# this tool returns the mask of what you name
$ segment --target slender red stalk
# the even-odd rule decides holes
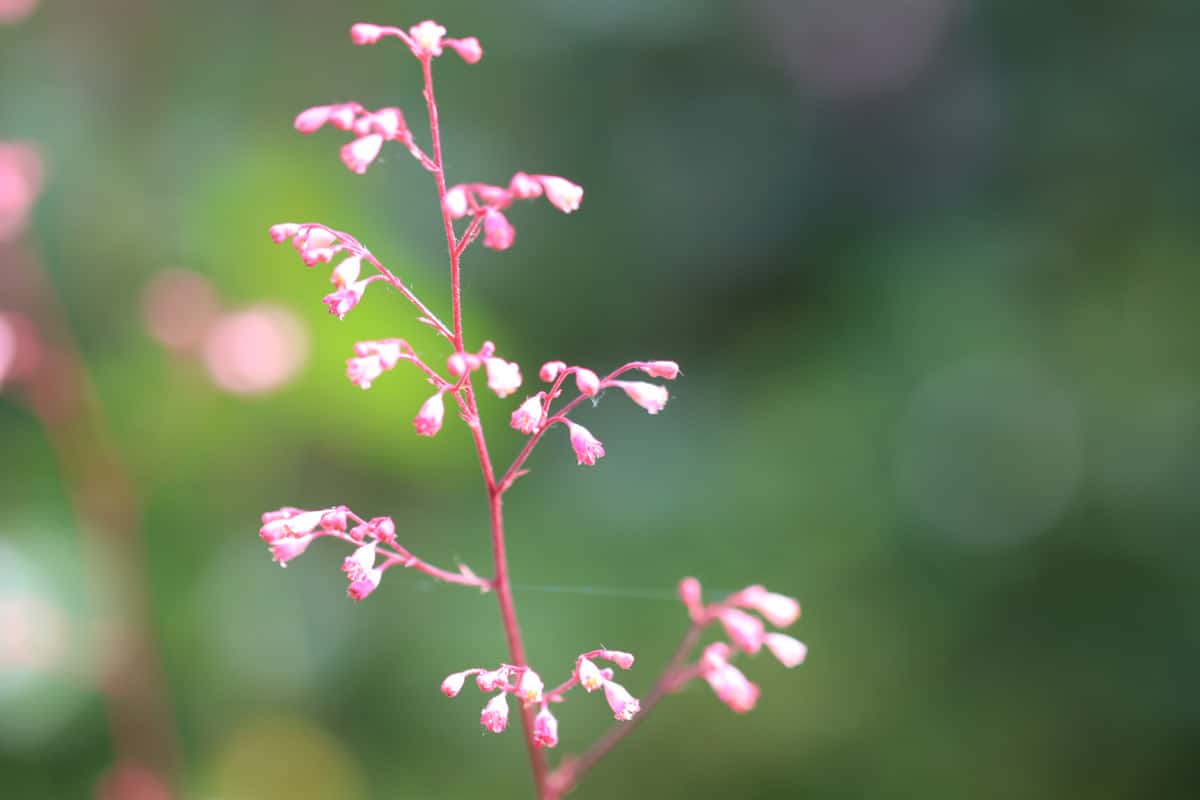
[[[512,663],[520,668],[527,665],[526,657],[512,594],[506,555],[501,498],[503,492],[497,485],[469,375],[464,378],[462,389],[456,395],[467,419],[476,447],[488,495],[491,535],[495,573],[492,582],[498,602]],[[455,347],[459,353],[465,350],[461,301],[461,257],[463,248],[458,247],[451,216],[446,208],[446,182],[437,108],[432,77],[431,56],[421,57],[425,85],[424,92],[429,118],[439,204],[442,215],[451,267],[451,288]],[[537,796],[543,798],[548,790],[546,784],[547,768],[545,756],[534,740],[534,712],[522,703],[521,710],[522,726]],[[469,234],[463,241],[470,243]]]

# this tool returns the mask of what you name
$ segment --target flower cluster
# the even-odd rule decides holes
[[[451,218],[457,220],[471,214],[476,220],[483,219],[484,246],[497,250],[507,250],[515,241],[515,230],[502,211],[518,199],[525,200],[535,199],[544,195],[549,202],[564,213],[571,213],[579,208],[583,195],[582,187],[562,177],[549,175],[533,175],[518,171],[511,179],[508,188],[480,183],[469,183],[453,186],[446,193],[443,203],[444,209]]]
[[[295,118],[294,125],[297,131],[306,134],[314,133],[327,124],[344,131],[352,132],[355,138],[340,149],[340,158],[349,170],[357,174],[364,174],[381,152],[383,144],[388,141],[400,141],[427,169],[432,163],[416,144],[407,126],[401,109],[394,107],[383,108],[373,112],[356,103],[348,102],[336,104],[311,107],[303,111]]]
[[[509,708],[507,698],[511,693],[524,706],[541,706],[535,718],[533,740],[538,746],[552,748],[558,744],[558,722],[549,709],[549,704],[563,702],[565,694],[576,686],[581,686],[589,693],[603,688],[606,701],[616,720],[629,721],[640,711],[640,702],[621,685],[613,680],[614,671],[610,668],[599,668],[593,659],[608,661],[623,669],[632,668],[634,656],[628,652],[599,649],[584,653],[577,657],[571,676],[562,684],[548,691],[539,675],[531,667],[502,664],[495,670],[474,668],[451,674],[442,681],[441,690],[448,697],[457,697],[469,677],[474,676],[477,687],[484,693],[497,692],[481,711],[481,725],[493,733],[500,733],[507,728]]]
[[[446,37],[447,29],[430,19],[409,28],[407,32],[397,27],[376,25],[367,23],[357,23],[351,27],[351,40],[358,45],[372,45],[387,37],[398,38],[406,44],[417,58],[423,61],[442,55],[444,47],[449,47],[457,52],[461,58],[469,64],[477,63],[482,57],[483,53],[479,40],[475,37],[467,37],[461,39]]]
[[[440,580],[487,589],[491,588],[489,581],[477,577],[464,565],[456,572],[442,570],[417,558],[397,541],[395,525],[391,517],[362,518],[343,505],[315,510],[287,507],[264,513],[259,535],[268,546],[274,560],[284,567],[293,559],[303,554],[316,539],[323,537],[338,539],[354,546],[352,553],[343,560],[342,569],[349,581],[347,595],[356,601],[364,599],[378,587],[385,571],[397,565],[415,569]]]
[[[736,651],[754,655],[765,646],[786,667],[791,668],[803,663],[807,654],[806,645],[783,633],[767,631],[763,620],[777,628],[790,627],[800,616],[800,605],[794,598],[767,591],[762,585],[754,585],[732,595],[721,602],[705,605],[702,600],[701,584],[694,578],[685,578],[679,585],[679,593],[695,625],[702,627],[719,620],[730,642],[716,642],[707,646],[693,672],[706,680],[718,698],[738,714],[753,710],[761,690],[730,662]],[[763,619],[746,611],[756,611]]]

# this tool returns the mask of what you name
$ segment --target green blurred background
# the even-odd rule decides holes
[[[413,436],[410,421],[427,389],[412,373],[390,373],[364,394],[340,374],[354,340],[402,335],[430,355],[441,347],[396,294],[376,289],[341,323],[319,304],[328,284],[265,234],[272,222],[316,220],[353,232],[447,317],[445,254],[429,177],[396,145],[362,178],[338,163],[342,134],[296,135],[290,120],[304,106],[343,100],[403,107],[424,142],[418,68],[398,45],[353,48],[345,31],[356,20],[408,25],[432,15],[455,35],[479,35],[486,57],[474,68],[449,55],[436,64],[450,180],[505,181],[516,169],[566,175],[587,189],[581,212],[564,218],[544,203],[516,207],[517,246],[504,254],[473,248],[464,265],[468,341],[493,338],[534,387],[537,364],[554,357],[605,369],[634,357],[676,358],[685,368],[664,414],[651,418],[617,396],[578,416],[609,448],[595,469],[576,468],[564,435],[551,433],[506,503],[518,605],[532,660],[550,681],[581,651],[602,644],[638,654],[628,687],[645,694],[687,624],[673,584],[690,573],[719,593],[757,582],[802,599],[809,663],[789,672],[764,655],[741,664],[764,693],[753,714],[734,716],[701,683],[670,699],[573,796],[612,797],[1194,797],[1200,785],[1200,725],[1197,521],[1200,517],[1200,364],[1197,349],[1200,22],[1193,2],[978,0],[516,0],[512,3],[283,0],[47,0],[24,24],[0,29],[0,138],[40,141],[50,173],[28,237],[63,302],[140,501],[151,615],[181,749],[184,796],[217,800],[528,797],[521,736],[480,734],[477,693],[447,701],[436,689],[445,673],[505,657],[494,599],[395,572],[358,608],[345,597],[337,545],[322,542],[282,572],[255,536],[263,509],[345,503],[367,515],[393,514],[406,544],[428,560],[491,572],[484,499],[467,431],[453,418],[434,441]],[[97,657],[77,519],[43,427],[11,393],[0,399],[0,592],[35,598],[60,618],[65,650],[57,666],[0,671],[0,796],[18,798],[87,798],[114,755],[101,700],[79,677]],[[146,331],[142,292],[166,268],[205,275],[230,310],[267,302],[295,312],[308,345],[302,368],[282,389],[251,396],[220,391],[199,360],[170,354]],[[559,708],[563,752],[579,751],[610,724],[601,700],[581,696]],[[513,401],[482,400],[495,455],[506,465],[522,439],[505,425]]]

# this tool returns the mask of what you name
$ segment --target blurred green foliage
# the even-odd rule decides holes
[[[1200,429],[1198,162],[1200,53],[1195,3],[740,0],[469,2],[48,0],[25,25],[0,31],[0,137],[42,141],[52,174],[31,235],[60,293],[143,501],[154,618],[186,760],[187,796],[231,800],[528,796],[520,736],[480,736],[477,696],[447,700],[435,690],[443,674],[504,657],[493,599],[395,573],[359,608],[346,600],[337,547],[317,546],[282,573],[254,535],[264,508],[345,502],[363,513],[395,515],[404,543],[430,561],[489,567],[485,506],[467,433],[453,423],[434,441],[414,437],[409,422],[425,390],[411,374],[389,374],[364,394],[339,374],[354,340],[399,335],[432,354],[438,345],[396,295],[378,290],[340,324],[319,303],[326,277],[265,237],[271,222],[315,219],[354,232],[439,311],[446,311],[444,252],[428,176],[395,148],[363,178],[338,163],[336,135],[296,136],[291,115],[312,103],[400,104],[421,130],[418,71],[398,47],[352,48],[344,31],[358,19],[408,25],[432,14],[455,34],[480,36],[487,56],[474,68],[447,57],[436,65],[451,180],[504,181],[516,169],[567,175],[587,188],[582,211],[565,219],[543,204],[516,208],[517,247],[503,254],[472,250],[464,264],[468,339],[494,338],[531,380],[540,362],[556,357],[604,368],[634,357],[676,357],[686,369],[664,414],[652,419],[615,396],[581,416],[610,452],[595,469],[576,469],[563,436],[550,434],[506,504],[518,603],[533,661],[551,681],[579,651],[604,643],[639,655],[627,685],[644,693],[686,626],[672,587],[689,573],[719,592],[758,582],[802,598],[810,662],[790,674],[763,656],[744,667],[764,691],[756,712],[734,717],[699,685],[670,700],[578,790],[577,797],[1193,797],[1199,782],[1198,628]],[[274,394],[248,399],[218,393],[195,364],[173,362],[146,334],[138,306],[147,280],[174,265],[207,275],[231,307],[267,300],[296,310],[310,331],[312,354],[299,379]],[[32,581],[85,633],[76,525],[44,434],[22,408],[0,397],[0,549],[16,580]],[[84,798],[112,755],[99,700],[55,677],[0,675],[0,793],[7,797]],[[562,752],[579,751],[610,723],[599,700],[577,697],[561,709]],[[505,423],[513,404],[488,398],[484,419],[502,465],[521,443]]]

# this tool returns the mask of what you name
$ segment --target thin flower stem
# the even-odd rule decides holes
[[[527,662],[512,594],[507,562],[501,501],[502,493],[497,485],[469,374],[456,396],[467,420],[477,450],[488,495],[491,536],[495,572],[492,585],[495,590],[512,662],[518,666],[525,666]],[[458,352],[465,351],[461,301],[461,250],[456,239],[452,220],[446,206],[446,182],[430,56],[426,55],[421,60],[425,86],[424,95],[427,104],[434,158],[437,168],[434,172],[449,254],[451,271],[451,285],[455,347]],[[520,711],[536,794],[540,799],[547,794],[547,766],[545,756],[534,740],[534,711],[522,704]]]
[[[689,655],[694,649],[707,622],[696,622],[689,628],[677,650],[650,693],[641,702],[641,711],[632,720],[613,725],[608,732],[579,757],[571,759],[565,759],[547,780],[547,793],[543,800],[556,800],[576,786],[582,777],[636,728],[667,694],[674,692],[682,685],[679,678]]]

